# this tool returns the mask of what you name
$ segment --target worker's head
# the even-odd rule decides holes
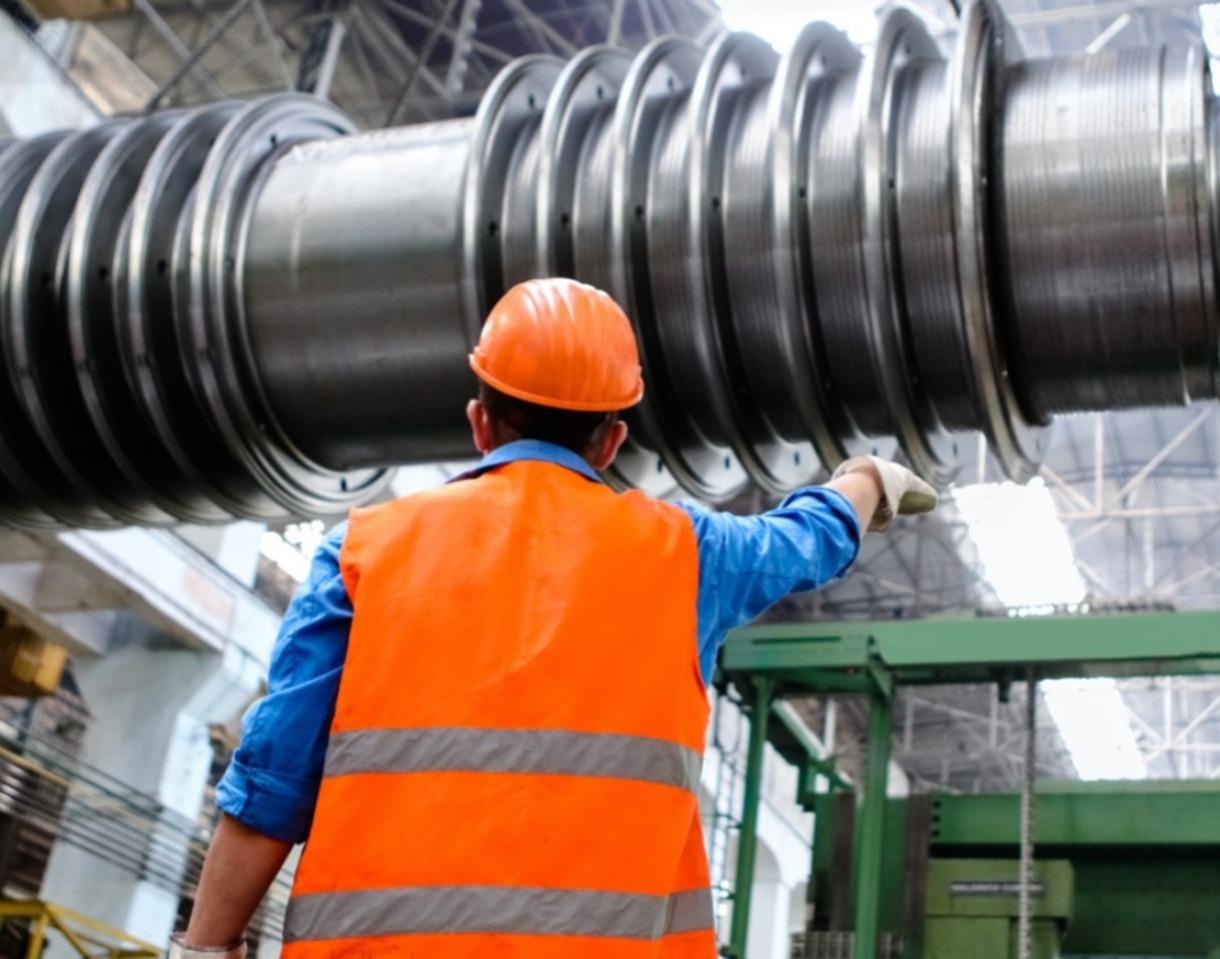
[[[471,401],[467,410],[477,448],[483,453],[523,437],[555,443],[579,453],[598,470],[610,465],[628,433],[618,414],[641,399],[643,388],[637,344],[628,318],[607,293],[569,279],[553,278],[527,281],[510,289],[491,311],[469,363],[481,382],[478,398]]]

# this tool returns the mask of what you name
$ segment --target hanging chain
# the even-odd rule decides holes
[[[1020,820],[1020,861],[1018,939],[1018,959],[1031,959],[1032,949],[1031,897],[1034,885],[1034,825],[1036,770],[1036,729],[1038,686],[1035,670],[1030,666],[1027,676],[1027,687],[1024,776],[1021,797]]]

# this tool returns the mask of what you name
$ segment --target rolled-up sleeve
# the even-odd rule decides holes
[[[272,652],[267,695],[248,710],[244,718],[240,745],[217,789],[218,808],[254,830],[276,839],[297,843],[304,841],[308,834],[321,781],[329,728],[332,721],[352,617],[350,601],[340,572],[339,555],[346,524],[339,525],[327,536],[315,555],[308,575],[290,603]]]
[[[752,517],[714,511],[695,504],[682,503],[695,528],[699,557],[698,635],[700,664],[705,681],[711,680],[717,654],[729,630],[747,623],[789,594],[817,588],[844,574],[854,561],[860,548],[861,528],[854,509],[846,498],[828,487],[809,487],[790,494],[776,509]]]

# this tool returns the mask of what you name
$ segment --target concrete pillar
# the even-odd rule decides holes
[[[212,756],[208,727],[213,722],[229,722],[257,691],[252,672],[227,669],[223,655],[127,644],[96,660],[78,663],[76,679],[93,716],[82,745],[82,759],[161,803],[167,820],[181,816],[193,822],[199,814]],[[84,850],[59,841],[53,849],[42,890],[43,898],[72,908],[157,945],[165,944],[175,924],[179,895],[164,882],[138,878]],[[167,837],[159,842],[157,852],[162,871],[181,876],[187,867],[187,853],[176,831],[167,830]],[[69,953],[52,945],[54,959]]]
[[[786,959],[791,953],[788,926],[791,889],[782,879],[777,858],[765,841],[759,843],[755,861],[755,876],[751,916],[746,955],[760,959]]]

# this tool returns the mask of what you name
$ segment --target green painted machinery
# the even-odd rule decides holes
[[[1043,783],[1038,789],[1035,837],[1038,859],[1032,893],[1034,959],[1073,957],[1202,958],[1220,955],[1220,782],[1170,782],[1166,783]],[[876,893],[881,941],[898,941],[901,959],[1016,959],[1018,796],[1008,795],[932,795],[886,801],[882,839],[882,881]],[[811,943],[852,930],[853,908],[849,897],[855,805],[851,792],[818,795],[812,805],[817,821],[812,883],[814,927],[809,938]]]
[[[724,957],[745,959],[764,748],[769,742],[800,771],[797,800],[815,814],[811,926],[805,955],[879,959],[1008,959],[1017,955],[1018,880],[1020,796],[923,795],[901,800],[886,799],[895,688],[900,685],[995,682],[1004,686],[1025,678],[1220,674],[1220,612],[762,626],[741,631],[729,641],[720,660],[721,681],[734,684],[746,702],[751,724],[731,921]],[[1036,791],[1035,874],[1030,890],[1031,959],[1220,959],[1220,782],[1039,784]],[[863,693],[869,700],[867,759],[858,789],[845,782],[816,746],[785,697],[810,693]],[[821,940],[834,946],[818,953]]]
[[[1012,860],[929,860],[925,877],[926,900],[918,952],[926,959],[972,959],[979,956],[1010,957],[1018,956],[1018,870]],[[1038,863],[1032,887],[1032,959],[1060,959],[1062,936],[1072,913],[1073,878],[1071,864],[1062,860]]]

